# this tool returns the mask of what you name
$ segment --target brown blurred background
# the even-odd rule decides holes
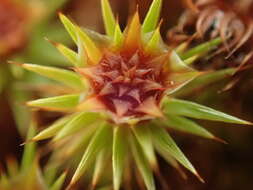
[[[209,130],[229,143],[228,145],[218,143],[196,137],[178,133],[172,132],[173,136],[176,140],[186,155],[206,181],[203,185],[194,177],[188,172],[189,179],[185,181],[180,176],[173,168],[167,165],[164,161],[160,159],[162,172],[171,190],[253,190],[253,127],[236,126],[219,123],[206,122],[202,124],[209,129]],[[0,96],[0,158],[1,164],[10,155],[20,158],[22,147],[20,145],[23,141],[17,130],[8,98],[9,95],[7,90],[3,90]],[[218,89],[214,89],[213,102],[206,98],[198,101],[202,103],[248,120],[253,121],[253,89],[251,85],[247,90],[244,96],[237,95],[233,97],[227,92],[222,94],[218,93]],[[73,18],[78,24],[103,33],[102,17],[100,11],[100,0],[73,0],[68,2],[62,11]],[[122,27],[126,25],[129,13],[133,13],[136,8],[136,4],[138,4],[142,19],[144,16],[152,0],[111,0],[115,11],[119,16]],[[162,15],[163,20],[162,33],[165,38],[166,31],[177,23],[177,20],[183,10],[183,4],[178,0],[164,0]],[[236,107],[230,104],[236,105],[239,100],[242,102],[242,108],[239,113]],[[6,61],[2,61],[2,64],[6,64]],[[188,98],[193,99],[196,97],[189,97]],[[228,96],[232,98],[227,99]],[[250,82],[253,84],[253,80]]]

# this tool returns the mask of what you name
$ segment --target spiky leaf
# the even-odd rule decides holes
[[[74,174],[74,175],[71,180],[70,186],[74,185],[84,173],[90,165],[95,159],[97,155],[97,154],[105,144],[105,142],[108,142],[110,138],[111,134],[111,126],[107,125],[109,124],[101,123],[95,134],[87,148],[79,164],[77,169]]]
[[[109,0],[101,0],[102,12],[104,23],[107,35],[111,37],[115,36],[114,35],[116,23],[115,17],[114,16],[110,5],[108,1]]]
[[[216,137],[205,129],[193,121],[190,120],[183,117],[178,116],[174,115],[167,115],[167,117],[166,121],[163,122],[164,125],[168,127],[182,132],[188,133],[199,136],[205,138],[212,139],[216,139]]]
[[[56,141],[72,134],[83,128],[87,127],[92,124],[98,119],[99,115],[100,114],[95,113],[83,112],[81,112],[74,117],[60,130],[53,140]]]
[[[42,131],[34,137],[32,139],[33,141],[37,141],[47,139],[54,136],[64,127],[66,123],[72,119],[75,115],[69,115],[71,116],[67,116],[62,118],[58,120],[47,128]]]
[[[103,173],[104,169],[106,169],[107,164],[106,159],[106,155],[108,158],[107,154],[108,150],[107,148],[109,147],[107,147],[103,149],[98,153],[98,156],[97,156],[95,165],[94,172],[92,180],[92,184],[93,188],[95,188],[97,184],[99,179]]]
[[[54,68],[54,67],[43,66],[32,64],[23,64],[22,66],[26,69],[30,71],[32,71],[39,74],[43,76],[54,80],[62,83],[70,87],[75,89],[80,90],[84,89],[84,85],[80,77],[75,73],[74,72],[63,69]]]
[[[211,50],[221,44],[222,42],[221,38],[217,38],[215,39],[214,39],[208,42],[206,42],[195,47],[182,54],[180,57],[184,60],[188,59],[194,56],[209,52]]]
[[[34,107],[37,107],[52,110],[57,110],[62,111],[66,110],[66,111],[74,108],[78,105],[80,101],[80,97],[82,97],[78,94],[76,95],[66,95],[54,97],[40,99],[28,102],[27,105]]]
[[[166,89],[166,94],[169,95],[175,93],[179,90],[181,89],[190,82],[194,79],[200,75],[200,73],[196,71],[191,71],[193,72],[188,72],[184,74],[178,73],[174,73],[172,74],[168,77],[173,84],[174,86],[174,88],[169,88],[167,91]]]
[[[78,35],[78,41],[77,46],[78,48],[77,61],[75,65],[77,67],[82,67],[87,66],[88,62],[88,58],[86,53],[85,50],[84,44],[83,44],[81,39]]]
[[[79,38],[81,40],[88,56],[91,61],[96,64],[101,58],[101,53],[99,49],[98,49],[96,45],[93,41],[87,34],[86,32],[71,22],[67,17],[62,14],[60,14],[60,18],[65,27],[71,36],[74,41],[78,46],[79,42]]]
[[[68,32],[73,40],[77,45],[78,42],[78,37],[75,24],[72,23],[66,16],[61,13],[59,15],[61,21]]]
[[[23,171],[28,169],[28,167],[29,169],[34,160],[35,158],[35,156],[36,147],[35,143],[29,143],[25,145],[24,152],[22,157],[21,166],[21,170]],[[31,139],[35,134],[36,132],[36,127],[34,123],[31,123],[31,125],[28,132],[27,136],[27,140]]]
[[[188,95],[202,89],[207,88],[208,88],[209,85],[217,82],[232,76],[235,73],[236,69],[234,68],[228,68],[230,69],[225,69],[208,73],[207,73],[203,75],[199,76],[192,81],[183,88],[173,94],[176,97]]]
[[[167,153],[170,157],[171,156],[174,158],[186,168],[199,178],[202,182],[203,181],[198,174],[196,170],[190,162],[179,148],[175,142],[167,132],[166,130],[160,127],[155,126],[151,126],[152,134],[155,146],[159,151],[166,155]]]
[[[123,41],[123,34],[120,28],[120,26],[117,22],[115,29],[113,42],[115,47],[117,47],[117,48],[121,46]]]
[[[158,49],[158,51],[160,50],[159,46],[161,42],[160,28],[157,28],[153,34],[151,38],[147,44],[146,48],[145,46],[145,51],[149,52],[153,53],[151,52],[156,52]]]
[[[76,26],[77,34],[80,39],[83,43],[83,47],[84,47],[89,59],[91,60],[93,64],[97,64],[100,60],[102,56],[101,52],[98,48],[97,46],[93,41],[87,34],[85,31],[81,30],[82,29]]]
[[[171,71],[175,72],[179,72],[181,71],[186,72],[190,72],[195,70],[188,66],[187,66],[178,54],[174,51],[173,50],[170,54],[169,64],[168,66]]]
[[[78,54],[74,51],[67,47],[62,44],[58,43],[54,43],[55,46],[59,51],[62,55],[66,57],[68,61],[70,61],[71,64],[75,66],[78,66],[79,60]]]
[[[155,190],[154,178],[153,177],[152,170],[146,157],[142,150],[142,149],[137,141],[137,140],[133,134],[131,137],[130,135],[130,141],[131,149],[133,153],[134,158],[137,166],[140,172],[146,186],[148,190]]]
[[[140,21],[139,14],[140,13],[136,12],[133,17],[127,31],[127,34],[125,38],[125,47],[130,49],[134,50],[138,49],[141,44],[141,25]]]
[[[162,0],[154,0],[148,12],[143,24],[142,29],[143,33],[147,33],[152,31],[155,30],[155,29],[157,25],[160,14],[162,4]]]
[[[66,172],[64,173],[56,180],[52,186],[52,187],[49,188],[49,190],[60,190],[62,187],[64,183],[66,176],[67,173]]]
[[[111,38],[106,35],[104,35],[95,31],[91,30],[87,28],[82,28],[83,31],[91,38],[94,43],[96,43],[100,48],[100,46],[103,47],[108,47],[111,43]]]
[[[165,153],[162,149],[157,148],[157,152],[164,158],[166,162],[176,169],[184,179],[187,179],[187,177],[185,173],[182,169],[180,164],[178,163],[176,159],[174,159],[169,153],[168,155],[166,151]]]
[[[217,111],[211,108],[195,103],[188,101],[175,99],[169,98],[170,99],[165,99],[164,103],[163,101],[164,109],[165,113],[169,114],[176,115],[184,116],[199,119],[203,119],[230,123],[243,124],[251,124],[248,122],[229,115],[222,112]]]
[[[145,154],[150,164],[153,168],[153,169],[157,169],[157,162],[154,149],[150,132],[150,130],[147,126],[143,125],[145,126],[137,126],[133,128],[134,133],[143,150],[144,154]]]
[[[125,129],[121,126],[119,126],[114,128],[113,145],[113,153],[112,157],[113,165],[113,178],[114,190],[119,190],[121,185],[124,168],[124,164],[126,155],[126,148],[125,133]]]

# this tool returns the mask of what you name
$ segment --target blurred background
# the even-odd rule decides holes
[[[6,158],[11,156],[20,160],[23,147],[19,145],[24,142],[31,117],[35,118],[40,126],[44,126],[59,117],[59,113],[46,113],[42,111],[34,113],[25,106],[25,101],[32,98],[44,96],[43,88],[48,88],[46,79],[40,77],[24,71],[14,64],[8,63],[9,59],[16,62],[24,62],[47,65],[56,65],[62,67],[69,67],[68,63],[45,38],[71,46],[72,42],[58,21],[57,12],[62,12],[70,17],[79,25],[103,33],[103,28],[100,4],[100,0],[0,0],[0,123],[0,161],[4,168]],[[226,141],[228,145],[170,131],[186,155],[206,181],[203,185],[188,172],[188,180],[182,179],[178,172],[168,165],[160,158],[161,169],[170,189],[185,190],[226,190],[253,189],[253,131],[251,127],[229,125],[221,123],[203,122],[202,124],[215,134]],[[221,86],[227,84],[225,80],[217,84],[210,85],[206,88],[201,89],[201,93],[195,93],[182,97],[201,103],[253,122],[253,81],[252,72],[243,73],[243,78],[236,88],[225,92],[221,91]],[[122,28],[126,25],[129,16],[135,11],[137,5],[142,19],[151,5],[151,0],[110,0],[114,10],[118,16]],[[177,24],[180,16],[185,11],[185,4],[178,0],[164,0],[162,13],[163,23],[161,32],[166,42],[167,31]],[[54,93],[49,90],[47,93]]]

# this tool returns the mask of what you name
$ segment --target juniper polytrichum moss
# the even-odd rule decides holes
[[[84,174],[94,168],[92,187],[96,186],[101,175],[112,175],[114,189],[118,190],[125,181],[129,181],[130,173],[135,171],[135,165],[148,190],[155,190],[155,185],[153,173],[158,174],[159,170],[156,154],[160,155],[170,164],[180,171],[180,164],[197,176],[199,180],[203,180],[170,135],[167,129],[172,129],[215,140],[223,141],[216,137],[190,118],[217,121],[240,124],[250,124],[250,123],[199,104],[178,99],[172,95],[195,78],[205,74],[197,71],[187,65],[195,60],[192,58],[215,47],[222,42],[216,39],[189,50],[180,51],[180,47],[173,48],[163,42],[160,32],[159,15],[162,4],[162,0],[154,0],[142,24],[140,20],[138,10],[131,18],[126,28],[122,31],[112,12],[108,0],[102,0],[102,10],[105,27],[106,35],[99,34],[93,31],[79,27],[62,14],[59,15],[63,24],[77,46],[77,52],[61,44],[53,42],[56,47],[73,65],[72,70],[42,66],[31,64],[22,64],[24,68],[64,84],[68,90],[68,94],[36,100],[28,102],[29,106],[45,110],[62,112],[64,116],[30,140],[37,141],[52,138],[50,145],[59,164],[80,154],[83,155],[68,187],[70,187],[77,183]],[[106,168],[106,173],[102,171]]]
[[[54,173],[53,169],[46,171],[42,172],[39,165],[38,156],[36,150],[36,146],[35,142],[24,145],[24,149],[20,165],[17,160],[11,157],[8,158],[6,164],[7,172],[5,172],[0,167],[0,190],[59,190],[62,188],[64,181],[66,177],[66,172],[63,173],[59,178],[55,178],[55,176],[51,174]],[[27,135],[27,139],[31,138],[35,135],[36,131],[35,122],[30,127]]]

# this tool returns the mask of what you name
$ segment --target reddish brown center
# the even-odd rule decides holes
[[[141,116],[146,115],[144,108],[147,104],[153,106],[158,106],[166,88],[166,76],[163,70],[163,65],[159,62],[163,58],[148,56],[138,51],[133,54],[123,53],[116,54],[108,53],[104,56],[98,65],[87,69],[84,73],[90,80],[93,91],[93,96],[97,97],[98,100],[103,103],[110,112],[115,113],[118,117]]]

